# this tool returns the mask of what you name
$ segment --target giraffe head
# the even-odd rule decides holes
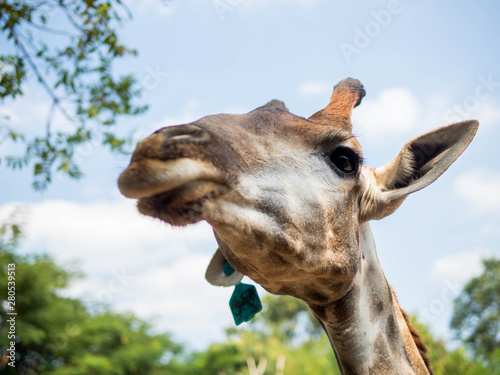
[[[181,226],[205,220],[213,227],[219,247],[207,271],[206,278],[215,285],[233,285],[246,274],[272,293],[293,295],[310,303],[342,297],[359,270],[361,258],[359,228],[366,221],[382,218],[394,212],[408,195],[432,183],[448,168],[465,149],[474,136],[478,125],[477,121],[467,121],[440,128],[409,141],[388,165],[374,169],[364,166],[361,146],[353,135],[350,118],[353,108],[360,104],[365,92],[359,81],[349,78],[336,85],[328,106],[307,119],[290,113],[282,102],[275,100],[244,115],[223,114],[208,116],[189,124],[162,128],[138,144],[128,167],[121,175],[118,182],[120,190],[126,197],[137,199],[140,213],[160,219],[172,225]],[[237,272],[229,277],[221,271],[227,259]],[[326,297],[320,293],[326,282],[331,293]]]

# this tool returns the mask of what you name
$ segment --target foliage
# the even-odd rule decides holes
[[[490,373],[484,368],[481,362],[475,360],[471,360],[466,353],[463,347],[459,347],[453,350],[448,349],[445,343],[442,339],[438,339],[433,336],[427,326],[417,320],[416,316],[411,316],[411,323],[418,331],[427,347],[429,357],[434,375],[445,375],[449,374],[466,375],[485,375]]]
[[[227,342],[228,343],[217,344],[213,344],[204,352],[193,353],[190,359],[185,365],[182,374],[189,375],[211,375],[215,374],[236,375],[246,372],[247,365],[245,355],[235,343]]]
[[[207,351],[195,354],[186,365],[186,374],[224,374],[229,375],[250,373],[246,362],[247,358],[258,364],[263,360],[267,360],[266,370],[264,374],[271,375],[277,374],[276,365],[279,356],[285,356],[284,374],[290,375],[309,374],[340,374],[337,364],[327,336],[321,332],[321,328],[302,301],[286,296],[276,296],[268,295],[263,300],[264,310],[244,328],[231,328],[227,330],[227,342],[211,345]],[[447,348],[444,341],[433,336],[427,326],[421,323],[413,316],[412,323],[417,329],[428,348],[432,369],[435,375],[485,375],[493,373],[483,365],[481,361],[471,360],[462,346],[452,350]],[[188,367],[195,364],[195,367]]]
[[[450,326],[455,332],[457,337],[464,342],[474,355],[488,363],[491,369],[500,372],[500,259],[491,258],[483,260],[484,270],[480,276],[472,278],[465,286],[462,292],[454,301],[454,311]]]
[[[281,339],[292,342],[300,341],[301,339],[318,339],[323,333],[323,329],[317,320],[304,302],[296,298],[282,297],[275,297],[271,295],[267,295],[263,298],[266,309],[258,315],[258,319],[254,319],[250,323],[251,328],[254,332],[265,331],[269,334],[277,336]]]
[[[7,118],[0,118],[0,139],[21,142],[24,146],[24,154],[20,156],[9,156],[5,158],[7,166],[14,169],[30,166],[33,170],[35,190],[43,190],[51,181],[53,172],[56,171],[78,179],[82,173],[75,159],[76,147],[97,139],[112,150],[124,151],[127,140],[118,136],[113,126],[120,115],[136,115],[145,111],[146,107],[135,103],[141,92],[133,75],[124,75],[117,77],[113,73],[113,64],[117,59],[136,54],[135,50],[129,48],[120,42],[117,31],[123,19],[131,17],[128,8],[119,0],[0,0],[0,28],[4,46],[0,55],[0,101],[16,99],[24,94],[26,83],[34,80],[42,86],[52,103],[45,125],[45,129],[32,139],[10,126]],[[70,125],[69,129],[53,131],[52,126],[55,113],[63,115]]]
[[[192,359],[185,366],[194,366],[185,373],[205,375],[219,374],[232,375],[249,373],[249,362],[257,367],[263,362],[267,362],[264,374],[278,374],[277,368],[280,358],[285,361],[283,373],[288,375],[339,374],[335,358],[328,339],[322,332],[322,328],[312,316],[304,302],[291,297],[266,295],[263,300],[264,310],[242,328],[230,328],[226,330],[227,338],[225,343],[213,344],[204,352],[193,354]]]
[[[3,303],[0,307],[0,320],[2,324],[0,331],[0,352],[3,356],[0,365],[4,373],[75,375],[84,374],[154,374],[167,373],[176,374],[178,365],[176,359],[182,348],[171,340],[168,334],[151,334],[149,325],[130,314],[118,314],[107,311],[97,314],[91,314],[86,306],[78,299],[64,297],[61,293],[78,274],[66,270],[54,263],[52,259],[45,255],[17,255],[15,250],[19,244],[21,231],[19,225],[9,222],[0,227],[0,288],[4,301],[7,293],[7,265],[15,263],[15,287],[17,292],[15,302],[16,321],[15,330],[15,346],[17,357],[15,369],[6,365],[7,355],[5,350],[11,344],[7,334],[8,326],[5,321],[11,317],[8,304]]]

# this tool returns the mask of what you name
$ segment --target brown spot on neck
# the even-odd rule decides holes
[[[386,330],[386,336],[389,342],[393,344],[393,349],[397,342],[397,337],[396,337],[399,333],[399,331],[395,317],[392,313],[391,315],[389,315],[387,319]]]
[[[333,324],[337,325],[338,324],[343,327],[350,319],[354,314],[358,307],[359,293],[359,286],[353,285],[341,298],[331,302],[331,298],[325,294],[315,290],[308,290],[306,294],[310,297],[309,301],[306,301],[308,305],[318,318],[322,319],[324,323]]]
[[[349,325],[357,310],[359,301],[360,291],[358,285],[353,285],[340,299],[324,304],[320,304],[325,316],[324,323],[333,324],[341,329]]]
[[[310,302],[314,304],[324,304],[328,302],[329,300],[329,296],[322,292],[316,289],[317,288],[306,287],[304,291],[305,297],[304,295],[304,300],[306,300],[306,302]]]
[[[340,299],[334,304],[334,314],[340,318],[345,318],[349,315],[351,315],[356,311],[358,307],[359,297],[360,293],[359,286],[353,285],[349,291]]]

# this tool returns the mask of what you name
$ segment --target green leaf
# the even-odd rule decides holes
[[[41,175],[39,174],[43,173],[43,168],[42,164],[37,163],[37,164],[34,165],[34,176]]]
[[[116,59],[135,54],[135,50],[121,43],[118,32],[124,14],[128,15],[128,8],[119,0],[84,0],[47,2],[22,0],[18,1],[0,1],[0,29],[6,42],[6,48],[0,51],[0,99],[15,99],[23,95],[24,83],[40,84],[52,101],[55,113],[61,114],[72,124],[64,134],[53,135],[51,129],[53,116],[47,112],[48,124],[42,121],[33,138],[24,138],[19,132],[6,130],[4,138],[12,142],[25,141],[26,146],[24,156],[6,155],[5,160],[8,167],[16,170],[28,165],[33,166],[33,188],[43,190],[51,183],[54,172],[78,179],[82,174],[74,157],[76,146],[91,141],[90,133],[100,132],[104,126],[110,135],[103,143],[114,151],[122,152],[124,143],[117,134],[117,129],[111,128],[121,116],[135,116],[144,112],[148,107],[135,102],[140,98],[141,90],[132,76],[125,78],[116,76],[114,66]],[[59,10],[58,16],[53,15]],[[36,20],[38,25],[31,21]]]

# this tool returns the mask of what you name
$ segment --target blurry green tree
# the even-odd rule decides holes
[[[483,260],[484,271],[480,276],[472,278],[465,286],[462,292],[454,301],[454,312],[450,325],[455,332],[457,338],[461,340],[476,358],[483,360],[486,365],[491,372],[496,374],[500,373],[500,259],[492,258]]]
[[[52,103],[45,124],[41,121],[42,127],[30,133],[39,135],[29,137],[12,127],[7,116],[0,117],[0,141],[9,140],[22,143],[22,156],[7,155],[5,159],[7,167],[14,168],[33,167],[34,180],[33,187],[37,190],[44,190],[51,181],[54,171],[78,179],[82,174],[75,157],[75,147],[97,141],[115,151],[124,151],[128,138],[119,136],[113,126],[120,115],[138,115],[148,108],[135,102],[142,92],[133,75],[117,76],[111,72],[115,60],[131,55],[136,55],[136,51],[122,44],[118,37],[117,30],[123,19],[131,17],[130,11],[121,0],[0,0],[0,35],[2,46],[0,54],[0,102],[13,101],[24,94],[26,82],[39,82]],[[52,128],[54,116],[57,112],[66,119],[70,126],[57,130]]]
[[[21,234],[20,226],[14,220],[0,225],[0,324],[0,374],[51,374],[72,375],[153,374],[178,374],[181,366],[177,360],[183,348],[171,340],[168,334],[151,334],[149,325],[130,314],[118,314],[107,311],[90,314],[88,306],[78,299],[64,297],[62,292],[74,278],[80,276],[74,272],[70,272],[55,264],[51,258],[45,255],[18,255],[16,252]],[[10,326],[5,322],[13,316],[6,313],[12,312],[7,302],[7,274],[8,264],[15,264],[15,288],[16,292],[15,305],[15,344],[16,356],[15,369],[7,364],[10,344],[8,333]]]
[[[267,295],[263,299],[264,310],[260,313],[244,328],[237,328],[233,327],[226,330],[227,342],[220,344],[213,344],[204,352],[193,354],[192,359],[189,364],[194,366],[192,374],[208,375],[217,374],[233,375],[242,374],[262,374],[251,370],[257,368],[265,368],[264,374],[308,375],[317,374],[340,374],[328,339],[306,305],[301,301],[292,297]]]
[[[480,361],[470,359],[463,347],[459,347],[453,350],[448,349],[445,342],[441,339],[434,338],[431,333],[428,326],[418,321],[416,316],[411,316],[411,320],[412,324],[417,330],[422,337],[423,341],[427,346],[429,352],[428,353],[434,375],[444,375],[448,374],[467,375],[485,375],[490,374]]]

